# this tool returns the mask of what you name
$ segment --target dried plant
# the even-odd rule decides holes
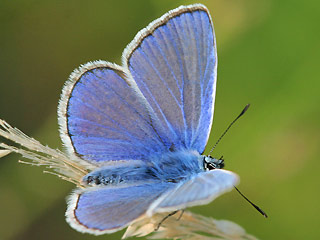
[[[18,147],[11,146],[4,143],[0,143],[0,158],[12,152],[20,154],[24,158],[28,161],[19,161],[20,163],[29,164],[37,166],[43,166],[49,169],[46,173],[50,173],[58,176],[64,180],[71,182],[81,187],[81,181],[82,177],[88,173],[87,169],[79,163],[70,159],[66,154],[57,149],[53,149],[47,146],[42,145],[41,143],[34,139],[28,136],[18,129],[11,126],[6,122],[0,119],[0,137],[3,137],[19,145]]]
[[[177,214],[168,218],[164,221],[162,223],[157,231],[158,225],[167,215],[166,213],[158,214],[155,215],[150,218],[145,218],[129,226],[123,236],[123,239],[134,236],[139,237],[147,236],[147,239],[166,239],[201,240],[257,240],[254,236],[247,234],[243,228],[235,223],[227,220],[216,220],[212,218],[203,216],[187,211],[185,211],[181,217]]]

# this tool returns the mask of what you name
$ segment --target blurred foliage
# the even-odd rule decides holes
[[[241,110],[245,104],[251,103],[252,107],[227,135],[213,153],[218,157],[223,154],[226,160],[226,168],[237,172],[242,180],[240,189],[270,215],[270,219],[264,219],[235,192],[224,195],[209,205],[192,208],[195,212],[218,219],[226,219],[237,222],[250,233],[262,239],[316,239],[320,236],[319,223],[319,194],[320,119],[319,42],[320,2],[291,0],[215,0],[201,2],[208,6],[215,24],[219,60],[216,104],[213,130],[208,146],[212,146],[227,125]],[[119,63],[123,48],[131,41],[136,32],[167,11],[182,4],[190,4],[196,1],[128,1],[84,0],[54,1],[20,0],[16,1],[1,0],[0,5],[0,26],[1,30],[0,45],[0,117],[51,147],[60,147],[56,117],[56,107],[63,84],[72,70],[82,63],[93,60],[102,59]],[[65,198],[72,189],[72,185],[52,176],[42,174],[41,169],[17,164],[17,155],[11,155],[0,160],[0,239],[119,239],[122,233],[99,237],[84,235],[75,231],[65,222],[64,213],[66,207]]]

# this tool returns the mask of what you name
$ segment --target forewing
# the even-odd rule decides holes
[[[83,159],[94,163],[98,163],[111,160],[128,160],[133,159],[144,160],[148,160],[151,154],[164,151],[169,148],[165,146],[160,136],[160,131],[165,132],[162,128],[152,121],[152,117],[144,98],[136,92],[139,92],[133,80],[129,79],[122,68],[110,63],[100,61],[87,64],[81,67],[72,74],[63,91],[59,107],[59,119],[61,136],[64,143],[70,152],[75,154]]]
[[[59,118],[61,137],[69,152],[91,163],[101,163],[111,160],[141,160],[150,161],[150,156],[154,154],[183,149],[195,150],[202,154],[208,138],[212,122],[215,93],[217,60],[213,27],[208,11],[203,5],[196,4],[188,6],[183,6],[171,11],[153,22],[149,26],[138,33],[136,37],[128,46],[123,54],[124,68],[105,62],[100,61],[86,64],[74,72],[64,88],[59,106]]]
[[[238,185],[239,179],[237,175],[229,171],[218,169],[210,171],[200,173],[187,180],[182,182],[171,190],[165,193],[154,202],[150,207],[148,211],[148,215],[151,215],[157,212],[167,212],[185,208],[197,205],[203,205],[208,203],[224,193],[233,189],[233,186]]]
[[[212,22],[208,10],[202,5],[197,4],[188,6],[182,6],[169,12],[153,22],[146,28],[139,32],[135,38],[128,46],[123,55],[123,60],[144,96],[150,104],[156,116],[167,129],[169,139],[173,140],[173,145],[176,149],[183,148],[196,150],[201,153],[203,152],[209,135],[212,122],[215,93],[217,60],[215,38]]]
[[[67,220],[72,227],[79,231],[98,235],[106,233],[111,233],[120,230],[124,228],[145,214],[148,208],[156,198],[171,187],[172,183],[161,183],[145,184],[133,186],[117,187],[104,187],[81,190],[70,196],[68,208],[66,214]]]

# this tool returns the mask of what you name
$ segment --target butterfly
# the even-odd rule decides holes
[[[217,197],[233,188],[239,181],[238,175],[223,169],[223,161],[209,156],[202,155],[210,134],[213,116],[216,87],[217,63],[216,41],[211,17],[207,8],[200,4],[182,6],[170,11],[152,22],[138,33],[122,54],[122,66],[103,61],[90,62],[73,71],[63,89],[58,109],[58,116],[61,138],[73,162],[86,167],[89,171],[81,180],[82,187],[75,190],[69,198],[66,214],[67,222],[78,231],[99,235],[113,232],[123,229],[143,217],[149,217],[157,213],[174,211],[197,205],[207,204]]]

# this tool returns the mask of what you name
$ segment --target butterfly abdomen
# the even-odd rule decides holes
[[[124,181],[121,177],[113,174],[108,176],[102,175],[98,174],[100,175],[88,175],[84,178],[84,182],[88,185],[107,185],[118,184]]]
[[[107,185],[130,184],[134,184],[145,180],[154,181],[160,180],[159,176],[153,169],[149,167],[144,165],[138,166],[131,166],[123,166],[115,168],[105,167],[100,168],[86,175],[82,180],[85,185],[89,185],[93,186],[98,185]]]

